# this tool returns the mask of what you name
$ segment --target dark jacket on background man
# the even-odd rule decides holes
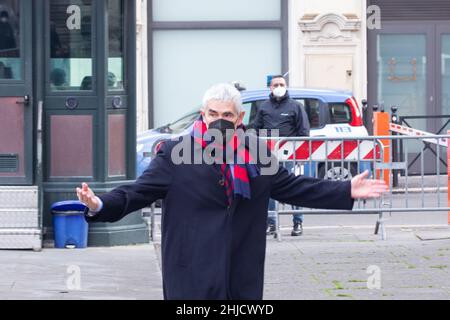
[[[310,125],[307,115],[302,105],[298,102],[290,98],[288,92],[282,98],[278,99],[271,94],[270,95],[270,99],[262,103],[257,112],[254,122],[250,127],[254,129],[267,129],[269,130],[278,129],[281,137],[309,136]]]
[[[147,170],[132,184],[119,187],[108,193],[98,196],[103,202],[103,208],[95,217],[85,216],[89,222],[116,222],[131,213],[149,205],[157,199],[163,199],[162,214],[162,238],[161,242],[163,289],[165,299],[262,299],[263,293],[267,209],[269,198],[297,206],[330,209],[351,209],[353,205],[350,181],[343,182],[322,180],[290,174],[285,168],[279,167],[274,175],[261,175],[250,179],[251,199],[236,197],[229,206],[224,188],[223,177],[219,165],[197,164],[183,164],[175,165],[171,159],[171,152],[177,141],[168,141],[163,144]],[[190,136],[185,138],[192,139],[190,154],[194,154],[194,140]]]

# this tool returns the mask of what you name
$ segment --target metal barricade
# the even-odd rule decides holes
[[[421,137],[401,136],[386,136],[349,138],[337,137],[317,137],[279,138],[274,145],[273,151],[281,162],[293,162],[297,173],[315,177],[337,180],[344,180],[369,169],[372,177],[384,180],[388,183],[390,192],[378,199],[362,200],[356,200],[352,211],[338,210],[325,210],[301,208],[302,210],[286,209],[286,205],[277,203],[275,211],[276,221],[276,238],[281,242],[279,216],[297,213],[306,215],[317,214],[378,214],[378,219],[375,226],[375,234],[380,234],[383,241],[387,237],[385,228],[386,214],[396,212],[425,212],[450,211],[447,200],[448,196],[447,176],[425,176],[424,153],[423,147],[419,152],[421,164],[420,176],[408,177],[408,149],[415,143],[425,141],[435,140],[437,146],[436,150],[437,156],[435,161],[439,164],[440,155],[447,155],[447,140],[450,135],[430,135]],[[402,162],[392,162],[392,147],[393,143],[403,144]],[[399,175],[398,187],[394,188],[392,171]],[[389,155],[388,162],[383,155],[386,151]],[[384,146],[380,141],[389,141]],[[338,173],[342,173],[340,177]]]
[[[409,177],[408,170],[408,160],[409,149],[413,143],[436,140],[437,152],[436,161],[438,165],[441,154],[448,158],[446,143],[450,135],[431,135],[418,137],[406,136],[376,136],[347,138],[343,137],[306,137],[268,138],[273,151],[283,166],[291,161],[294,173],[314,177],[336,180],[345,180],[368,169],[371,176],[388,182],[390,192],[377,199],[364,200],[360,199],[355,201],[352,211],[338,210],[310,209],[309,208],[293,209],[288,205],[276,202],[275,211],[268,212],[276,216],[276,235],[278,242],[282,240],[279,221],[279,216],[297,213],[308,215],[320,214],[325,215],[343,214],[347,215],[360,214],[377,214],[378,218],[375,227],[375,234],[381,234],[381,239],[385,240],[387,236],[385,225],[386,215],[398,212],[424,212],[450,211],[448,200],[448,179],[446,175],[426,176],[424,172],[424,148],[420,152],[421,173],[419,176]],[[151,240],[155,240],[156,232],[156,216],[160,214],[153,203],[149,211]],[[393,150],[392,145],[403,143],[403,153],[400,161],[393,161]],[[393,186],[393,172],[398,175],[398,186]],[[383,155],[388,151],[390,160],[386,162]],[[382,145],[382,140],[389,140],[389,145]]]
[[[450,115],[421,115],[399,116],[397,115],[398,107],[393,106],[391,109],[393,118],[394,116],[396,121],[392,121],[393,123],[401,125],[415,130],[413,126],[411,125],[411,121],[442,121],[442,122],[434,132],[430,132],[430,134],[440,135],[444,133],[448,127],[450,123]],[[437,157],[442,165],[438,165],[431,170],[429,170],[428,174],[433,174],[445,172],[447,165],[446,157],[440,157],[438,156],[434,146],[434,143],[426,140],[422,140],[423,144],[422,147],[424,152],[428,152],[431,157]],[[408,166],[414,176],[412,168],[417,161],[420,161],[421,153],[416,151],[411,154],[409,159]],[[398,154],[395,153],[393,154],[394,158],[400,158],[404,153],[402,143],[398,147],[393,150],[398,150]]]

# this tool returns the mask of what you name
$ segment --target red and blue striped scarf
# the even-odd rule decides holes
[[[254,164],[250,164],[252,158],[247,148],[240,147],[241,142],[236,134],[229,141],[227,145],[231,146],[234,152],[234,160],[233,164],[227,164],[225,160],[220,166],[224,181],[225,191],[228,201],[228,205],[231,205],[233,198],[238,195],[247,199],[251,199],[250,183],[249,179],[260,175],[259,167]],[[200,119],[196,121],[195,120],[191,134],[195,142],[201,145],[202,149],[214,142],[209,139],[205,139],[205,134],[207,131],[207,125]],[[218,144],[213,146],[225,150],[223,144]],[[242,126],[238,129],[244,129]]]

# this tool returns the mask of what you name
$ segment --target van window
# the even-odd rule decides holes
[[[305,110],[308,116],[311,130],[312,129],[321,127],[319,115],[320,104],[319,100],[315,99],[305,98],[301,99],[297,98],[295,100],[301,103]]]
[[[351,111],[349,106],[347,104],[343,103],[330,103],[329,106],[329,112],[330,124],[350,123],[352,119]]]
[[[310,98],[293,98],[298,102],[304,107],[306,113],[307,113],[311,129],[321,127],[319,115],[320,105],[320,101],[316,99]],[[255,119],[257,111],[261,104],[266,100],[256,100],[258,101],[253,101],[242,104],[246,113],[243,121],[245,125],[251,124]]]
[[[245,115],[243,121],[243,125],[247,126],[251,125],[255,119],[256,115],[257,112],[260,106],[265,100],[259,100],[255,101],[251,101],[244,103],[243,104],[243,108],[245,112]]]
[[[200,114],[200,112],[196,112],[185,116],[180,119],[169,125],[169,131],[172,133],[179,133],[188,128],[193,122],[199,118]]]

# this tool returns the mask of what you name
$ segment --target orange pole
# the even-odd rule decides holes
[[[448,181],[448,205],[450,208],[450,139],[447,139],[447,163]],[[448,213],[448,225],[450,225],[450,210]],[[450,135],[450,130],[449,131],[448,129],[447,134]]]
[[[373,114],[374,136],[389,136],[390,132],[389,128],[390,118],[389,114],[385,112],[374,112]],[[383,163],[390,163],[390,139],[380,139],[381,143],[383,147]],[[376,170],[376,179],[380,179],[382,173],[383,175],[383,179],[389,186],[390,178],[390,170]]]

